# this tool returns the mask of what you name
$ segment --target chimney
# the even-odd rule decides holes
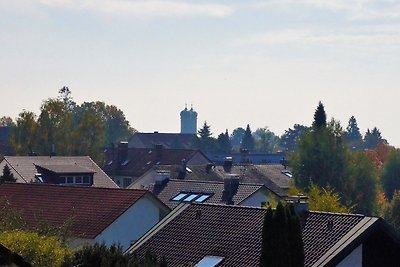
[[[186,171],[187,165],[186,159],[182,159],[181,162],[181,164],[178,176],[177,178],[180,179],[184,179],[186,175]]]
[[[128,152],[128,142],[124,141],[121,141],[118,145],[118,149],[117,160],[119,164],[121,164],[125,161],[127,160]]]
[[[55,148],[55,144],[52,144],[51,147],[50,157],[55,156],[56,156]]]
[[[206,172],[207,174],[210,173],[211,170],[214,165],[215,164],[208,163],[206,166]]]
[[[231,157],[225,157],[223,167],[225,172],[229,172],[227,173],[231,172],[232,167],[233,163],[233,158]]]
[[[308,197],[304,195],[298,195],[294,196],[288,196],[286,199],[287,202],[293,204],[296,214],[300,217],[302,216],[309,211],[309,208]]]
[[[233,205],[234,204],[233,199],[234,195],[236,195],[239,185],[239,177],[235,175],[230,175],[229,177],[224,179],[224,188],[222,196],[222,201],[229,205]]]

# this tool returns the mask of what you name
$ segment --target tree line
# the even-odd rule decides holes
[[[3,117],[1,120],[2,125],[12,126],[11,134],[9,140],[17,155],[60,155],[65,156],[84,155],[88,155],[98,163],[102,162],[103,153],[102,148],[109,145],[126,139],[133,134],[136,130],[130,126],[129,121],[127,121],[123,112],[114,105],[109,105],[103,102],[85,102],[80,105],[73,101],[70,89],[68,87],[64,87],[59,90],[59,94],[57,98],[51,98],[44,100],[40,108],[40,113],[38,116],[33,112],[24,110],[20,113],[15,122],[9,117]]]

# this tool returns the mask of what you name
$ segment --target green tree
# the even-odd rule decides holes
[[[274,212],[269,206],[265,215],[264,220],[262,234],[262,245],[260,261],[260,266],[291,267],[300,266],[304,266],[304,251],[301,232],[300,223],[293,207],[290,205],[283,206],[281,202],[279,202]]]
[[[308,195],[309,209],[313,211],[323,211],[327,212],[346,213],[350,213],[352,209],[341,204],[340,197],[338,193],[333,191],[333,189],[329,188],[323,188],[316,185],[312,184],[309,191],[307,195]]]
[[[121,246],[113,244],[109,247],[103,243],[101,244],[96,243],[92,246],[87,245],[76,251],[71,261],[67,266],[74,266],[97,267],[156,267],[167,266],[163,260],[159,262],[155,256],[150,253],[146,254],[144,259],[139,259],[134,256],[128,254],[124,254]]]
[[[241,149],[254,150],[255,146],[255,141],[253,136],[249,125],[248,123],[244,134],[242,140],[241,145]]]
[[[231,141],[232,150],[237,151],[239,151],[241,144],[245,131],[245,129],[238,127],[239,128],[235,128],[230,136],[230,143]]]
[[[388,223],[395,229],[398,234],[400,234],[400,190],[398,190],[394,192],[392,199],[389,203],[384,216]]]
[[[35,232],[20,230],[15,230],[9,231],[0,232],[0,243],[24,258],[24,260],[30,263],[34,266],[49,267],[54,267],[61,266],[65,262],[63,261],[71,255],[71,250],[61,244],[61,243],[56,237],[40,235]]]
[[[223,152],[228,153],[231,151],[231,144],[230,142],[228,130],[226,129],[225,133],[223,133],[219,134],[217,139],[218,149]]]
[[[16,180],[16,179],[11,171],[10,167],[7,165],[5,165],[3,169],[3,173],[1,177],[0,175],[0,184],[6,182],[15,182]]]
[[[344,135],[344,138],[349,148],[354,149],[361,149],[363,145],[362,134],[361,136],[360,130],[357,124],[357,122],[354,116],[351,116],[350,120],[349,118],[348,126],[346,127],[346,131]]]
[[[209,150],[216,150],[217,148],[217,141],[216,139],[212,137],[211,127],[208,125],[206,121],[205,121],[203,125],[203,127],[198,130],[198,137],[199,135],[198,142],[198,146],[200,149]]]
[[[36,150],[36,145],[37,133],[38,125],[36,119],[36,115],[32,112],[23,110],[25,111],[20,113],[18,118],[16,120],[16,124],[12,128],[10,138],[10,142],[14,149],[17,155],[26,155]]]
[[[103,154],[101,149],[105,142],[105,122],[100,111],[98,106],[93,102],[85,102],[76,108],[75,117],[76,129],[74,133],[74,139],[77,145],[75,148],[74,154],[79,155],[89,155],[95,162],[100,163],[102,162]]]
[[[320,126],[317,129],[313,127],[314,130],[306,133],[301,137],[295,151],[289,159],[293,168],[293,175],[295,178],[295,184],[302,189],[308,190],[311,182],[315,183],[319,186],[324,187],[331,186],[336,192],[342,192],[345,177],[346,167],[346,148],[342,140],[340,124],[333,120],[326,127]],[[324,124],[314,122],[313,125]]]
[[[47,99],[49,100],[44,101],[41,107],[41,112],[38,119],[38,140],[37,144],[38,150],[41,155],[48,155],[52,153],[54,148],[56,153],[59,155],[71,155],[73,149],[74,141],[72,138],[74,128],[72,123],[73,113],[63,101],[52,98]]]
[[[374,149],[380,144],[387,144],[387,143],[386,139],[383,139],[381,135],[381,133],[377,127],[374,127],[371,132],[368,128],[364,138],[364,147],[368,149]]]
[[[314,114],[314,118],[313,125],[312,125],[315,130],[322,128],[322,129],[326,127],[327,123],[327,117],[325,111],[324,106],[321,101],[320,101]]]
[[[354,204],[354,212],[370,215],[375,215],[377,211],[377,205],[378,183],[377,172],[372,161],[365,153],[357,151],[349,151],[348,154],[346,164],[346,172],[341,193],[343,198],[343,202]]]
[[[383,172],[381,178],[382,185],[384,190],[385,194],[389,201],[392,199],[394,191],[399,190],[400,190],[400,150],[397,149],[390,153],[389,157],[385,163],[383,167]]]
[[[299,140],[303,133],[305,133],[310,129],[304,125],[296,124],[292,128],[287,129],[289,130],[285,130],[285,132],[280,138],[280,146],[287,152],[294,152],[295,149]]]
[[[14,123],[11,117],[5,116],[4,116],[0,118],[0,127],[14,126]]]
[[[258,128],[253,134],[253,135],[255,142],[255,149],[258,151],[270,153],[275,152],[279,149],[279,145],[280,141],[278,136],[276,136],[273,132],[268,129],[268,127],[263,127],[265,128]]]

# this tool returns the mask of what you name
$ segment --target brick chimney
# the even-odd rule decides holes
[[[229,205],[234,205],[233,198],[236,194],[239,186],[239,177],[236,175],[229,175],[228,177],[224,179],[224,188],[222,196],[222,201]]]
[[[225,157],[223,167],[225,172],[226,172],[230,173],[233,165],[233,158],[231,157]]]

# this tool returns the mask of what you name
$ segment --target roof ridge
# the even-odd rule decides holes
[[[116,188],[100,187],[96,187],[80,185],[62,185],[58,184],[42,183],[26,183],[8,182],[4,182],[3,184],[13,185],[22,186],[36,186],[51,187],[66,188],[70,189],[74,188],[92,190],[114,190],[114,191],[118,190],[126,192],[129,191],[141,191],[144,193],[149,192],[148,190],[144,189],[134,189]]]
[[[201,183],[210,184],[222,184],[225,182],[221,181],[216,181],[198,180],[175,179],[177,178],[173,179],[169,179],[169,181],[189,182]],[[243,183],[239,182],[239,185],[243,185],[258,186],[264,186],[266,185],[259,183],[261,184],[251,183]]]
[[[363,214],[353,213],[343,213],[335,212],[319,211],[311,211],[311,210],[307,212],[317,214],[335,215],[349,216],[358,217],[374,218],[376,217],[371,216],[367,216]]]
[[[246,209],[251,210],[249,209],[256,210],[266,210],[268,209],[263,207],[245,206],[232,205],[217,203],[197,203],[191,202],[190,205],[201,206],[213,206],[225,208],[243,209]]]

